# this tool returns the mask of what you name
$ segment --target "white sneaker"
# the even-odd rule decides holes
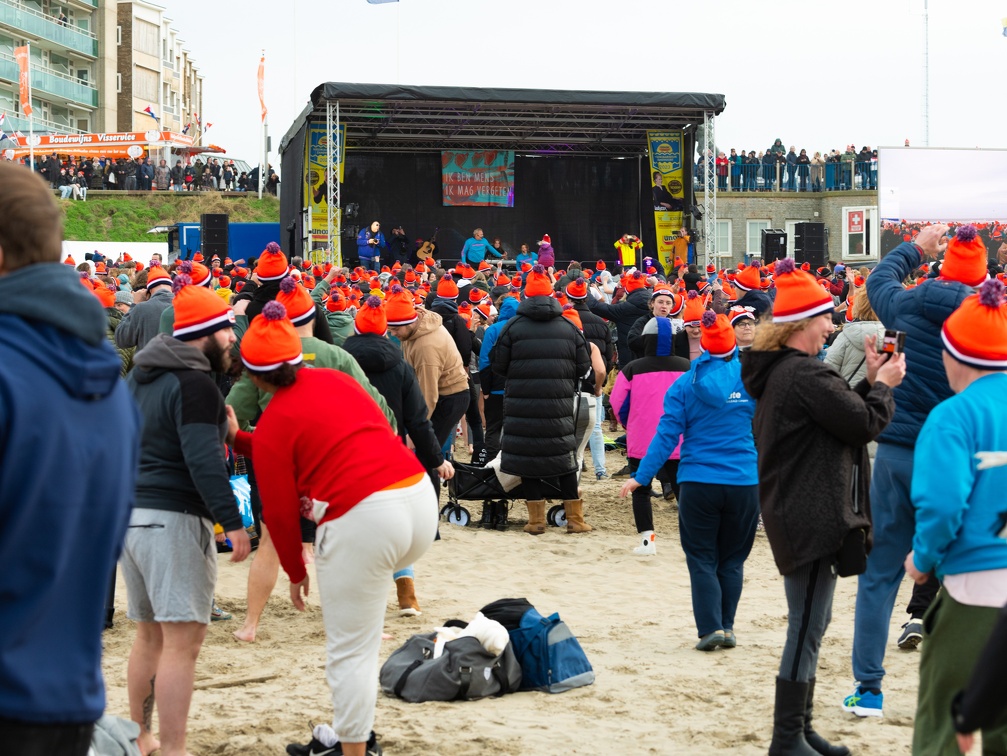
[[[653,531],[645,531],[639,534],[641,544],[634,548],[634,554],[641,556],[647,556],[656,555],[656,537]]]

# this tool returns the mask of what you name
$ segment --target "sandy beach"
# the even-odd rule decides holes
[[[596,684],[563,694],[523,693],[474,702],[409,704],[379,694],[375,728],[386,753],[407,755],[532,754],[765,754],[771,737],[774,682],[786,628],[786,602],[765,534],[759,533],[746,567],[745,586],[736,621],[737,649],[696,652],[687,567],[679,542],[676,508],[663,502],[655,513],[659,555],[644,558],[633,555],[635,530],[629,501],[616,498],[621,479],[595,482],[589,468],[583,486],[586,519],[596,528],[591,534],[571,535],[554,528],[539,538],[522,534],[517,524],[505,533],[441,524],[442,537],[417,566],[417,593],[424,614],[414,618],[398,618],[394,586],[390,583],[385,631],[393,637],[382,644],[382,661],[413,633],[429,631],[449,618],[468,619],[488,602],[505,597],[527,597],[544,615],[557,610],[582,642],[597,674]],[[232,621],[212,623],[197,666],[197,682],[189,721],[190,751],[224,756],[282,754],[287,742],[307,742],[310,722],[329,721],[331,709],[324,673],[324,633],[314,583],[307,613],[300,614],[289,604],[287,579],[283,573],[265,611],[257,642],[249,646],[231,638],[244,616],[247,563],[233,564],[220,555],[217,604],[235,615]],[[918,652],[901,652],[895,644],[912,584],[904,582],[891,624],[883,719],[862,720],[841,711],[841,698],[853,689],[850,665],[856,579],[841,579],[819,665],[815,726],[823,735],[849,746],[856,755],[909,753],[916,700]],[[125,617],[126,595],[120,578],[115,627],[104,635],[108,713],[128,717],[126,666],[135,628]],[[512,506],[512,519],[523,525],[526,511],[521,501]],[[620,469],[625,458],[609,453],[609,472]],[[480,504],[466,504],[478,518]]]

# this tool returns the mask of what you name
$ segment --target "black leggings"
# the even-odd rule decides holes
[[[484,436],[482,422],[482,418],[479,411],[479,385],[473,382],[470,376],[469,385],[469,404],[465,415],[471,436],[471,443],[475,446],[479,446],[484,444]]]
[[[648,485],[639,487],[632,492],[632,505],[634,518],[638,533],[654,530],[653,517],[653,508],[651,500],[652,486]],[[679,491],[676,479],[679,460],[666,460],[654,478],[673,485],[677,499]],[[635,473],[641,460],[634,458],[626,458],[632,473]]]

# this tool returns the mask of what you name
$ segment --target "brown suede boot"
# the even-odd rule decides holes
[[[421,614],[420,608],[416,599],[414,579],[410,577],[401,577],[395,580],[396,585],[400,616],[417,616]]]
[[[593,531],[593,527],[586,523],[583,516],[583,502],[581,498],[574,500],[564,500],[563,504],[567,522],[567,533],[581,533]]]
[[[536,501],[526,501],[528,512],[528,523],[524,528],[524,532],[534,535],[540,535],[546,532],[546,520],[545,516],[546,504],[546,500],[538,500]]]

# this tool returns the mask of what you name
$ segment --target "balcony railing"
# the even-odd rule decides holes
[[[30,71],[33,93],[42,93],[50,95],[94,108],[98,106],[98,92],[96,88],[65,75],[32,66]],[[5,53],[0,53],[0,78],[16,83],[19,75],[19,70],[15,59]]]
[[[58,24],[55,18],[24,7],[19,7],[11,0],[0,0],[0,25],[4,25],[48,41],[91,57],[98,57],[98,42],[95,34],[75,26]]]
[[[50,133],[69,134],[80,133],[80,130],[72,127],[67,122],[46,120],[40,117],[33,117],[34,133]],[[15,131],[21,131],[26,137],[29,133],[29,122],[27,118],[21,117],[8,112],[4,124],[4,130],[7,134],[11,134]],[[11,145],[9,141],[0,142],[0,149],[5,149]]]
[[[719,175],[725,172],[721,166],[712,166],[718,192],[763,192],[772,191],[795,192],[817,192],[877,190],[877,161],[828,162],[823,165],[747,164],[726,166],[726,175]],[[702,190],[701,165],[695,165],[694,189]]]

